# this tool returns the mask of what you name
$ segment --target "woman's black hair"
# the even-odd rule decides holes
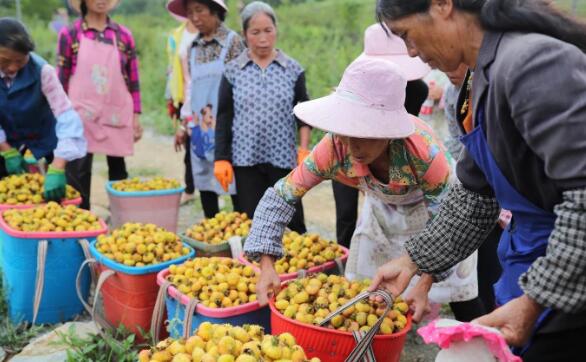
[[[551,1],[545,0],[452,0],[455,8],[460,10],[477,14],[482,25],[486,30],[506,32],[531,32],[544,34],[574,45],[586,53],[586,23],[572,16],[561,11],[552,5]],[[379,21],[398,19],[405,16],[420,13],[426,13],[432,4],[432,0],[377,0],[376,12]]]
[[[80,10],[82,18],[85,18],[87,16],[88,12],[88,8],[86,3],[85,0],[81,0],[80,6]]]
[[[26,27],[19,21],[13,18],[4,17],[6,18],[0,18],[0,47],[10,49],[19,53],[27,55],[35,49],[34,43]]]
[[[208,7],[209,8],[211,13],[216,15],[220,20],[220,21],[224,22],[226,18],[227,12],[226,10],[215,2],[211,0],[184,0],[184,5],[186,6],[188,2],[193,1],[204,5]]]

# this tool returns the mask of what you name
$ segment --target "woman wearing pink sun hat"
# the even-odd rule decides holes
[[[424,229],[430,219],[437,211],[451,181],[451,158],[431,128],[419,119],[409,114],[404,107],[407,78],[394,63],[372,57],[360,57],[348,67],[337,90],[329,96],[298,104],[293,111],[298,118],[310,125],[328,132],[302,164],[266,192],[255,212],[253,225],[244,248],[247,258],[261,262],[261,276],[256,288],[260,304],[266,304],[269,295],[280,288],[279,278],[273,266],[274,260],[283,256],[282,235],[295,210],[294,205],[312,188],[328,178],[363,191],[366,197],[361,216],[361,222],[353,238],[349,259],[346,268],[346,277],[353,279],[370,278],[386,260],[400,257],[404,252],[402,245],[410,236]],[[464,263],[444,282],[435,284],[430,294],[438,302],[450,302],[475,298],[477,293],[476,276],[473,261]],[[413,287],[411,296],[417,301],[415,320],[421,319],[432,277],[426,274]]]

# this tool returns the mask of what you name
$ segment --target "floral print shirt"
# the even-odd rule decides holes
[[[434,214],[447,190],[450,180],[452,159],[431,128],[421,120],[416,120],[416,132],[406,139],[391,140],[389,147],[390,164],[388,184],[383,184],[372,175],[368,166],[354,162],[348,149],[336,135],[328,134],[317,144],[305,161],[284,178],[277,182],[275,186],[276,193],[290,204],[294,204],[306,194],[310,189],[326,179],[331,179],[355,188],[366,187],[384,195],[406,195],[418,189],[422,191],[429,210]]]

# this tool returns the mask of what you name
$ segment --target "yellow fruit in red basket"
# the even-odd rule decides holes
[[[234,339],[230,336],[222,336],[218,343],[218,352],[222,355],[229,354],[233,354],[235,351],[236,347],[236,343]]]
[[[234,356],[231,354],[223,354],[225,355],[221,355],[218,359],[217,362],[234,362],[235,360]]]
[[[211,354],[207,353],[203,355],[201,361],[204,362],[217,362],[217,360],[215,356]]]

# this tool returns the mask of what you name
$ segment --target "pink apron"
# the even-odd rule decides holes
[[[133,100],[123,76],[120,67],[120,56],[117,46],[117,38],[113,45],[105,44],[88,38],[82,35],[80,37],[77,66],[75,72],[70,79],[69,96],[75,109],[82,118],[84,125],[84,133],[88,143],[88,153],[96,153],[122,157],[132,155],[134,143],[132,122],[133,118]]]

